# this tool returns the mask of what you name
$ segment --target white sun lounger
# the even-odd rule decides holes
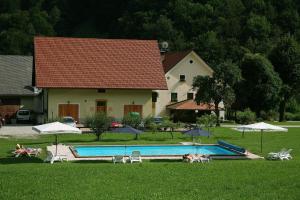
[[[67,159],[66,155],[56,155],[55,157],[51,151],[47,151],[47,155],[48,153],[46,160],[45,158],[44,162],[50,162],[52,164],[56,161],[61,161],[59,162],[67,161]]]
[[[288,160],[292,159],[292,157],[290,153],[291,153],[292,149],[287,150],[285,149],[280,150],[282,151],[276,152],[270,152],[267,157],[268,159],[273,160]]]
[[[210,158],[208,157],[204,157],[200,155],[192,155],[192,159],[190,161],[191,163],[196,162],[201,162],[202,163],[211,161],[210,160]]]

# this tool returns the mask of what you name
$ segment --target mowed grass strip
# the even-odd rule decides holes
[[[0,139],[0,199],[300,199],[300,161],[299,157],[300,149],[300,128],[290,128],[288,133],[264,133],[264,147],[262,156],[271,151],[277,151],[284,147],[294,149],[292,153],[294,159],[290,161],[242,160],[231,161],[225,160],[219,161],[215,160],[207,164],[196,163],[191,164],[180,161],[145,161],[141,164],[113,164],[109,162],[97,162],[93,161],[56,163],[52,165],[41,162],[45,155],[40,158],[11,158],[9,152],[18,143],[28,146],[44,148],[54,141],[54,136],[41,136],[35,139]],[[76,144],[176,144],[181,141],[191,141],[190,137],[185,136],[177,132],[174,139],[167,133],[147,133],[140,136],[139,140],[133,140],[134,135],[114,134],[105,134],[100,142],[96,142],[94,135],[65,135],[59,136],[59,141],[65,143]],[[260,133],[247,133],[243,139],[240,133],[227,128],[216,128],[212,138],[200,138],[202,143],[215,143],[219,138],[247,148],[251,151],[259,153],[260,147]]]

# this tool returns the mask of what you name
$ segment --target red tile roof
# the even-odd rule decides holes
[[[186,50],[188,51],[176,52],[168,52],[164,55],[162,57],[164,70],[166,74],[170,69],[171,69],[179,62],[191,52],[193,50]]]
[[[208,104],[200,103],[198,106],[197,103],[193,100],[185,100],[183,101],[168,105],[167,107],[168,109],[177,110],[213,110],[215,109],[214,104]],[[224,108],[220,108],[220,107],[218,108],[222,110]]]
[[[160,58],[160,54],[157,41],[153,40],[128,40],[122,39],[118,40],[112,39],[71,38],[52,37],[35,37],[34,43],[36,86],[42,88],[102,88],[135,89],[167,89],[166,82],[162,65]]]

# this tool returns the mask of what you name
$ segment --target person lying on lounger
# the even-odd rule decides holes
[[[183,157],[183,161],[185,161],[190,162],[193,158],[193,154],[184,154]]]
[[[12,153],[15,157],[26,156],[36,156],[43,150],[39,148],[24,148],[23,145],[17,144],[16,147],[15,151],[12,152]]]

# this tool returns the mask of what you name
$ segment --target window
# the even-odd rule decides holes
[[[158,94],[157,92],[152,92],[152,102],[157,102]]]
[[[187,98],[188,100],[193,99],[194,99],[194,94],[192,93],[187,93]]]
[[[107,113],[107,102],[104,100],[97,100],[96,103],[96,111],[99,112]]]
[[[185,81],[185,75],[180,75],[180,81]]]
[[[98,93],[105,93],[107,91],[104,89],[98,89],[98,91],[97,89]]]
[[[97,102],[97,106],[106,106],[106,101],[97,101],[96,104]]]
[[[177,98],[177,93],[171,93],[171,102],[177,102],[178,101]]]

